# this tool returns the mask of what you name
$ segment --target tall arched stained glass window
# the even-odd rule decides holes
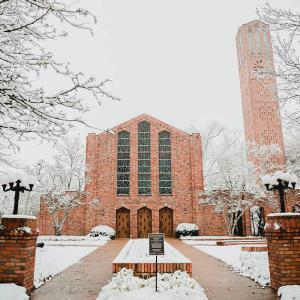
[[[151,195],[151,150],[150,127],[150,123],[146,122],[147,121],[143,121],[138,124],[138,195]]]
[[[172,165],[171,164],[171,135],[168,131],[163,131],[159,133],[159,194],[162,195],[171,195],[172,193],[172,174],[171,169]]]
[[[130,133],[126,131],[122,131],[118,133],[118,146],[117,167],[117,195],[129,195],[130,193]]]

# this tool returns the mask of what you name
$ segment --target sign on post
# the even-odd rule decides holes
[[[149,236],[149,255],[164,255],[164,234],[162,233],[154,234],[150,233]]]
[[[162,233],[154,234],[150,233],[148,236],[149,240],[149,255],[155,255],[156,257],[156,269],[155,267],[156,273],[156,293],[157,291],[157,269],[158,271],[157,264],[157,255],[164,255],[164,234]]]

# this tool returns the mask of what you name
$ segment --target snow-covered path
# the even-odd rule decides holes
[[[101,289],[112,276],[112,261],[128,240],[122,239],[116,239],[100,247],[90,254],[84,257],[78,262],[74,264],[56,276],[50,281],[36,290],[34,292],[30,299],[33,300],[61,300],[65,299],[72,300],[95,300]]]
[[[188,245],[178,240],[168,240],[169,243],[189,259],[193,262],[193,276],[200,284],[204,288],[209,299],[220,300],[262,300],[260,299],[269,300],[277,299],[273,291],[269,288],[262,288],[253,281],[249,279],[231,271],[224,263],[213,257],[195,248],[191,245]]]

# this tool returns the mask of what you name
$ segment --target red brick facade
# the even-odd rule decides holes
[[[188,134],[147,115],[143,114],[116,127],[110,132],[105,132],[98,135],[94,134],[88,135],[86,151],[87,173],[86,192],[82,199],[82,206],[72,211],[63,228],[63,234],[76,235],[85,235],[96,225],[103,224],[116,228],[116,211],[123,207],[129,210],[130,236],[137,237],[138,210],[145,207],[151,210],[151,232],[159,232],[159,211],[166,206],[171,209],[173,213],[172,231],[174,235],[177,224],[184,222],[197,224],[201,235],[227,235],[226,223],[222,214],[215,211],[214,206],[205,206],[198,203],[199,194],[203,189],[201,138],[199,134]],[[151,195],[145,196],[138,195],[137,126],[142,121],[148,121],[151,126]],[[158,163],[158,133],[165,130],[171,133],[172,180],[173,194],[165,197],[159,194],[158,181],[159,176]],[[130,195],[117,195],[117,148],[118,132],[124,130],[130,132]],[[55,234],[46,206],[42,202],[39,217],[39,227],[42,234]],[[286,205],[288,211],[292,211],[293,205],[300,204],[299,191],[288,190]],[[251,220],[250,211],[246,211],[242,219],[243,235],[251,235]],[[100,206],[96,207],[87,204],[97,197],[100,201]],[[262,206],[264,210],[264,217],[271,212],[276,212],[276,209]]]
[[[240,27],[236,37],[236,43],[238,55],[241,94],[243,110],[243,116],[246,141],[250,141],[255,143],[264,145],[277,144],[280,148],[281,152],[275,160],[283,166],[285,165],[285,154],[283,136],[278,99],[275,76],[260,76],[259,74],[262,69],[274,69],[274,63],[272,45],[270,32],[267,25],[259,21],[255,20]]]
[[[85,232],[88,232],[96,224],[105,224],[115,228],[116,226],[116,210],[120,208],[124,207],[130,210],[130,237],[137,237],[137,210],[143,207],[150,208],[152,215],[152,232],[159,232],[159,210],[166,206],[173,210],[173,233],[177,224],[183,222],[194,222],[196,211],[196,196],[203,188],[201,138],[199,134],[194,134],[190,135],[147,115],[143,114],[112,129],[112,133],[103,133],[98,135],[92,134],[87,136],[87,146],[86,153],[87,169],[86,200],[88,202],[95,198],[99,198],[101,203],[100,208],[96,209],[92,207],[86,206],[86,217]],[[138,195],[137,158],[137,151],[138,147],[137,133],[138,123],[142,121],[146,121],[150,123],[151,129],[151,195],[147,196]],[[158,181],[159,174],[158,167],[158,134],[162,131],[168,131],[171,135],[172,181],[173,193],[169,196],[163,196],[159,194]],[[119,196],[116,193],[117,155],[117,133],[124,130],[130,133],[130,195],[126,196],[125,195]]]
[[[33,290],[34,268],[35,262],[36,242],[38,234],[36,218],[33,219],[21,218],[2,218],[2,223],[0,226],[0,283],[14,283],[25,287],[27,291]],[[30,228],[30,232],[26,232],[26,228],[24,231],[24,227]]]
[[[275,289],[277,289],[281,286],[288,285],[300,285],[300,214],[283,214],[268,215],[268,218],[265,230],[265,234],[267,238],[268,251],[270,274],[271,281],[270,286]]]

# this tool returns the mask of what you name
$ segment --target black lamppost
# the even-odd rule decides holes
[[[9,188],[7,188],[7,184],[2,184],[3,190],[4,192],[13,191],[15,192],[14,201],[14,205],[13,214],[15,214],[15,216],[18,212],[18,206],[19,202],[20,192],[24,193],[24,191],[32,191],[34,185],[33,184],[29,184],[29,189],[24,186],[21,186],[21,181],[19,178],[14,186],[14,182],[9,182]]]
[[[272,176],[266,175],[262,177],[262,181],[264,185],[265,185],[268,191],[277,190],[278,190],[280,201],[280,212],[286,212],[285,205],[285,190],[290,189],[295,189],[296,184],[297,180],[297,176],[294,174],[290,175],[289,173],[284,173],[280,171],[278,171]]]

